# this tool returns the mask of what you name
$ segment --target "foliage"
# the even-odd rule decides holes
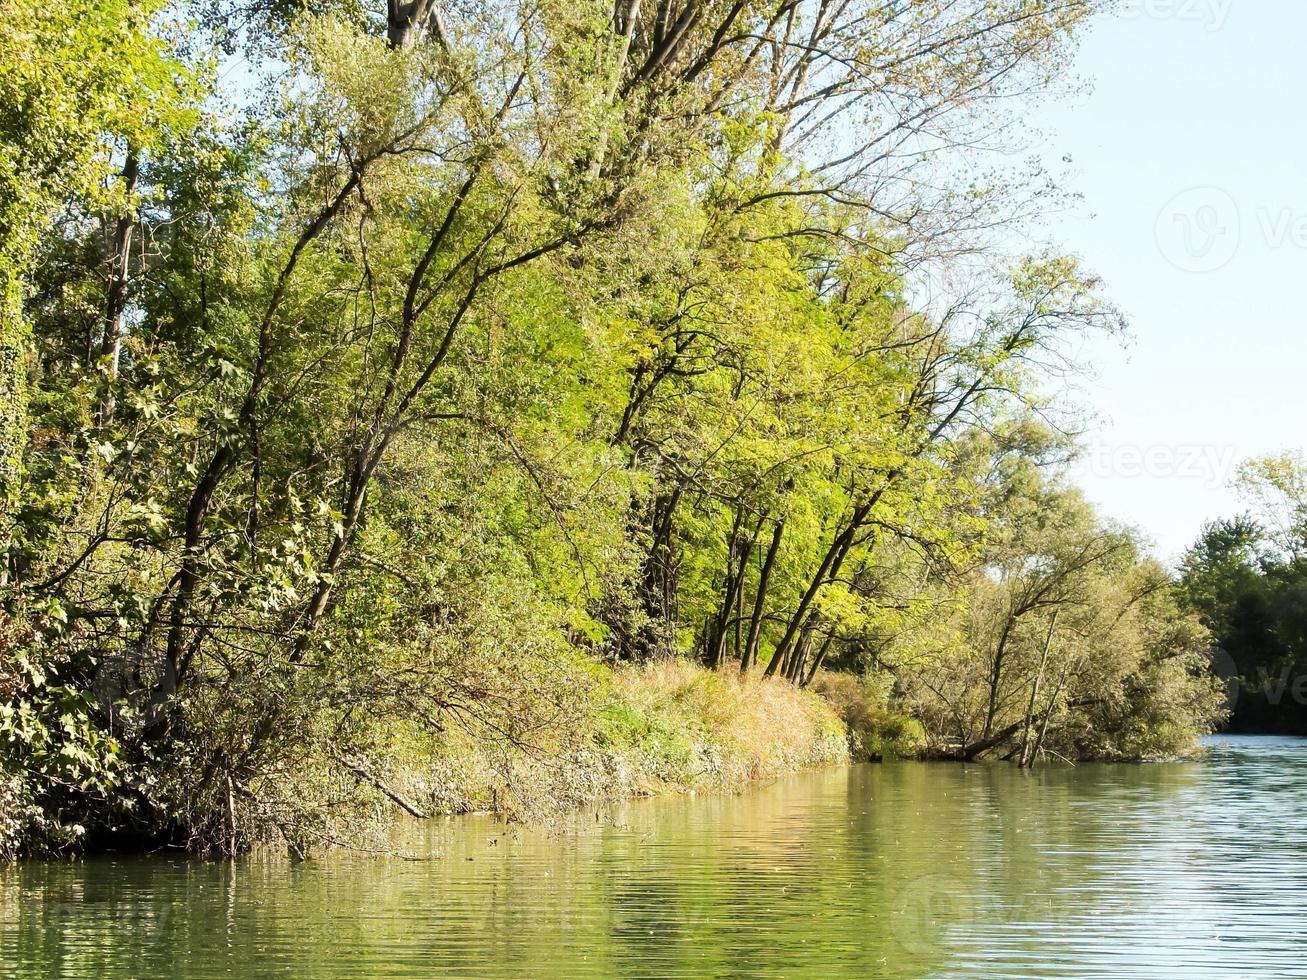
[[[30,288],[33,256],[54,218],[67,207],[115,213],[131,208],[130,192],[111,179],[116,147],[131,146],[143,150],[158,146],[167,132],[184,130],[189,125],[193,77],[151,28],[161,4],[106,0],[55,6],[24,0],[6,0],[1,7],[6,29],[0,41],[0,103],[7,108],[0,120],[0,405],[0,505],[6,509],[14,502],[26,425],[28,329],[21,304]]]
[[[1307,540],[1307,464],[1299,454],[1284,453],[1247,461],[1240,469],[1238,485],[1253,512],[1209,524],[1184,557],[1177,594],[1181,603],[1204,621],[1216,640],[1218,665],[1229,683],[1233,709],[1229,728],[1241,732],[1307,733],[1307,631],[1307,562],[1302,543]]]
[[[1142,554],[1133,533],[1100,520],[1077,493],[1033,473],[1029,460],[1019,461],[995,483],[987,559],[970,572],[961,588],[920,631],[879,648],[875,656],[897,676],[906,705],[925,722],[935,753],[971,759],[990,754],[1030,764],[1041,751],[1055,758],[1148,758],[1182,753],[1223,718],[1223,698],[1218,682],[1208,673],[1208,635],[1192,615],[1183,614],[1172,599],[1170,575]]]
[[[1035,205],[1019,188],[955,166],[1056,83],[1096,1],[768,2],[389,4],[206,3],[183,31],[150,5],[102,3],[48,11],[13,0],[13,29],[0,45],[6,98],[27,107],[1,136],[13,176],[0,192],[13,307],[33,329],[17,340],[31,409],[4,534],[4,775],[28,814],[5,832],[30,848],[168,845],[229,852],[277,840],[296,852],[348,838],[393,805],[416,812],[487,805],[527,818],[622,787],[724,783],[842,754],[829,708],[803,691],[828,664],[891,679],[860,751],[883,754],[960,738],[967,755],[997,750],[1039,673],[1051,682],[1035,700],[1049,752],[1126,755],[1168,751],[1211,721],[1187,635],[1173,611],[1144,602],[1159,578],[1126,533],[1105,526],[1043,471],[1068,447],[1039,420],[1080,336],[1123,326],[1096,278],[1056,252],[1012,259],[985,247],[987,235]],[[1037,670],[1038,636],[1055,600],[1067,641]],[[243,85],[211,70],[221,51],[246,51]],[[913,291],[926,274],[943,284],[927,301]]]
[[[840,716],[848,735],[851,750],[856,758],[877,761],[916,757],[928,749],[925,730],[917,719],[891,711],[888,703],[893,678],[886,673],[878,677],[872,674],[860,676],[846,673],[823,672],[816,676],[812,689],[831,704]]]

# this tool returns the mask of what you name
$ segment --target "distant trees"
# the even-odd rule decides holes
[[[1251,513],[1210,523],[1182,560],[1179,593],[1182,604],[1199,615],[1211,631],[1225,671],[1232,675],[1234,702],[1229,726],[1232,731],[1307,733],[1307,649],[1307,462],[1298,454],[1286,453],[1250,460],[1241,467],[1236,483],[1253,509]]]
[[[865,655],[894,677],[905,710],[923,720],[934,754],[965,759],[996,757],[1029,764],[1042,755],[1057,758],[1139,758],[1182,751],[1220,719],[1223,705],[1220,687],[1207,671],[1207,636],[1194,617],[1181,613],[1171,595],[1172,577],[1142,553],[1133,533],[1100,520],[1077,492],[1047,479],[1034,464],[1038,457],[1018,456],[996,466],[988,500],[989,542],[972,566],[939,591],[937,603],[909,630],[871,645]]]

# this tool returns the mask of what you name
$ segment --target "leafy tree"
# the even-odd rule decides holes
[[[1213,632],[1222,665],[1236,685],[1231,730],[1307,732],[1307,695],[1301,678],[1307,665],[1307,622],[1303,601],[1307,593],[1307,567],[1302,552],[1307,515],[1304,505],[1307,470],[1300,455],[1286,453],[1248,461],[1239,469],[1238,486],[1253,509],[1253,514],[1209,524],[1183,560],[1178,595],[1185,606],[1198,614]]]
[[[942,624],[928,621],[928,637],[891,646],[879,655],[897,676],[910,709],[923,718],[938,753],[966,758],[995,754],[1030,764],[1042,751],[1064,758],[1141,758],[1183,751],[1222,717],[1222,694],[1208,672],[1206,633],[1193,617],[1181,614],[1171,597],[1171,579],[1158,564],[1142,558],[1138,543],[1129,531],[1103,524],[1077,493],[1032,475],[1028,462],[1001,482],[989,546]]]
[[[19,3],[1,51],[6,99],[24,107],[0,138],[15,176],[0,189],[10,326],[21,311],[32,420],[13,423],[26,452],[6,527],[2,750],[17,819],[0,833],[34,846],[171,843],[230,852],[275,839],[300,853],[388,803],[422,813],[474,767],[491,776],[499,805],[535,813],[542,798],[583,799],[628,737],[658,756],[610,667],[688,656],[736,676],[763,701],[836,665],[866,672],[865,688],[919,714],[936,746],[961,738],[962,755],[1012,748],[1012,725],[1027,729],[1023,754],[1143,754],[1175,748],[1210,719],[1184,622],[1152,597],[1157,578],[1132,541],[1038,473],[1065,445],[1034,424],[1077,336],[1122,325],[1096,279],[1056,253],[1012,261],[985,249],[986,233],[1026,212],[1027,197],[947,165],[1057,81],[1094,2],[835,3],[819,0],[438,4],[204,4],[184,33],[165,26],[158,7],[111,3],[47,11]],[[211,51],[246,49],[245,98],[208,68]],[[937,676],[968,680],[956,713],[929,697]],[[927,267],[947,285],[927,304],[908,288]],[[1039,646],[1056,606],[1059,643]],[[715,677],[724,705],[747,699]]]
[[[0,42],[0,100],[7,108],[0,126],[0,319],[0,402],[6,406],[0,419],[0,491],[6,508],[14,502],[25,441],[29,333],[21,307],[31,282],[33,256],[58,213],[71,202],[126,217],[134,205],[135,161],[159,146],[166,132],[185,129],[190,119],[193,75],[152,27],[161,5],[108,0],[62,6],[7,0],[3,9],[6,31]],[[114,180],[117,163],[126,154],[121,176]]]

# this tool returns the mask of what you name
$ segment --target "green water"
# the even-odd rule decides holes
[[[863,766],[798,776],[737,795],[636,802],[599,817],[588,813],[560,832],[509,831],[488,818],[462,818],[407,829],[404,845],[424,860],[337,856],[296,866],[277,861],[218,863],[159,857],[28,864],[0,873],[0,977],[661,977],[665,976],[912,977],[1307,976],[1307,740],[1219,739],[1200,762],[1138,766],[1085,766],[1023,773],[1006,766],[907,764]]]

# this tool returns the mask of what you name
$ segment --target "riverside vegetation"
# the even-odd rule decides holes
[[[861,754],[1010,759],[1144,758],[1184,751],[1221,716],[1222,690],[1207,668],[1208,634],[1134,532],[1101,519],[1062,475],[1075,446],[1054,397],[1085,334],[1124,328],[1097,280],[1069,256],[1003,254],[1006,230],[1058,199],[1047,174],[1018,160],[1020,118],[1037,98],[1064,85],[1070,53],[1099,0],[424,0],[163,4],[158,0],[0,1],[0,363],[4,393],[0,598],[0,851],[174,846],[232,853],[269,843],[298,852],[359,837],[398,808],[420,813],[487,807],[531,818],[611,794],[722,784]]]
[[[1307,497],[1307,459],[1297,453],[1281,453],[1245,461],[1234,482],[1250,509],[1242,515],[1209,523],[1182,561],[1180,583],[1181,606],[1198,614],[1220,647],[1219,667],[1234,695],[1229,729],[1236,732],[1307,734],[1307,619]]]

